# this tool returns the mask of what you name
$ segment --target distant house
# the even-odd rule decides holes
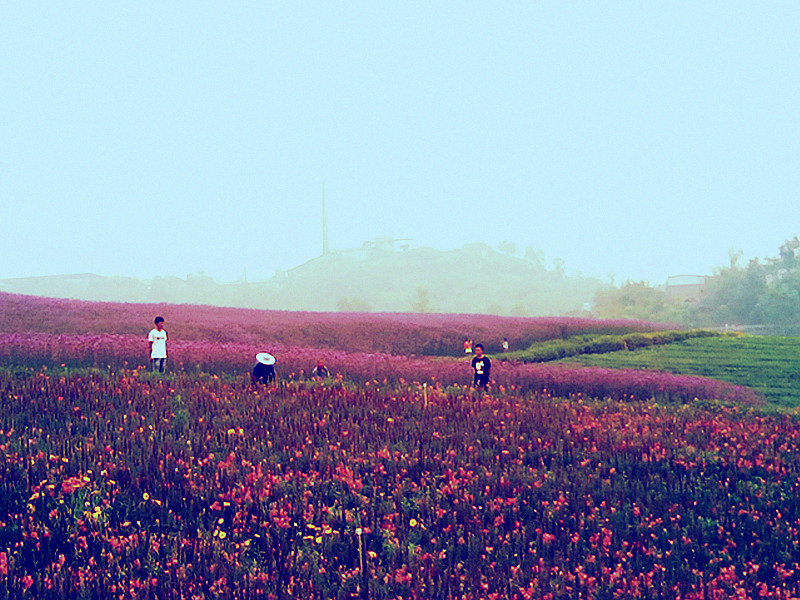
[[[696,275],[678,275],[668,277],[665,287],[667,298],[680,301],[697,303],[702,299],[706,285],[708,280],[708,276]]]

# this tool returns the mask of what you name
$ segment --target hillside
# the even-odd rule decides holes
[[[359,249],[334,250],[263,282],[220,283],[203,274],[179,277],[155,278],[151,282],[119,277],[109,278],[90,274],[0,280],[0,291],[41,296],[99,301],[187,303],[265,309],[323,311],[478,313],[521,316],[564,315],[580,311],[603,285],[599,279],[567,275],[560,269],[548,270],[542,262],[501,253],[484,244],[469,244],[458,250],[442,251],[430,248],[395,250],[392,243],[369,242]]]

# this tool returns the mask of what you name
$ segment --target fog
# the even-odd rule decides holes
[[[800,173],[796,167],[800,138],[797,17],[796,3],[672,2],[475,3],[405,2],[242,2],[231,5],[145,2],[130,6],[91,3],[78,6],[8,3],[0,5],[0,166],[0,278],[76,273],[145,278],[201,272],[222,281],[266,279],[320,255],[322,247],[321,211],[324,185],[330,248],[356,248],[377,237],[408,238],[412,248],[456,249],[473,242],[535,248],[550,271],[562,260],[569,274],[659,283],[676,274],[711,274],[735,247],[747,258],[773,256],[781,242],[798,232]]]

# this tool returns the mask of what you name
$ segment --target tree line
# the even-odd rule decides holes
[[[757,327],[768,333],[794,335],[800,332],[800,239],[795,236],[779,246],[778,256],[761,259],[756,257],[742,265],[740,251],[730,251],[730,264],[716,269],[713,275],[708,277],[698,300],[688,301],[670,297],[666,289],[652,286],[647,282],[627,282],[618,288],[608,288],[598,291],[594,300],[594,311],[598,317],[612,318],[635,318],[678,323],[698,327]]]

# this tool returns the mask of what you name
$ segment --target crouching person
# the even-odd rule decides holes
[[[268,385],[276,381],[276,372],[274,367],[276,360],[274,356],[266,352],[262,352],[255,355],[257,362],[251,373],[251,384],[255,387],[262,383]]]

